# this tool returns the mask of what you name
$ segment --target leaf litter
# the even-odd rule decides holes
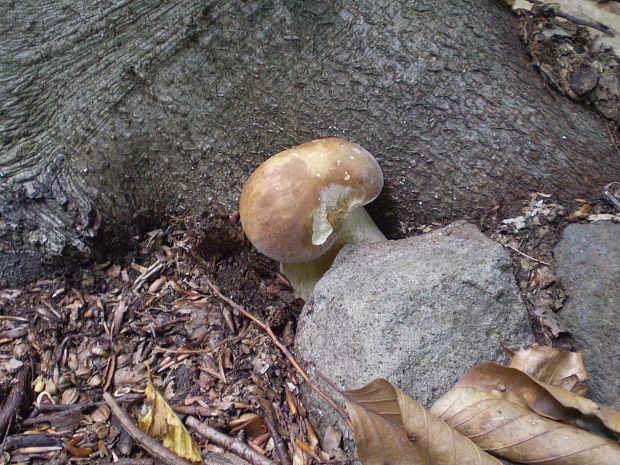
[[[421,465],[496,464],[501,463],[489,453],[513,461],[531,464],[560,465],[612,465],[620,463],[619,427],[620,413],[558,386],[577,386],[581,392],[584,384],[566,383],[567,378],[585,381],[586,374],[579,354],[567,353],[548,347],[535,346],[513,354],[512,367],[489,362],[470,368],[461,378],[454,388],[445,394],[428,410],[384,379],[376,379],[360,389],[342,392],[352,423],[360,459],[364,465],[401,464]],[[530,374],[513,367],[526,368]]]
[[[202,277],[209,276],[227,297],[249,308],[277,334],[284,345],[292,345],[295,321],[303,302],[295,299],[286,281],[279,275],[277,264],[254,251],[244,239],[236,216],[213,213],[199,217],[174,217],[167,228],[150,232],[141,244],[140,251],[120,262],[97,265],[64,279],[42,280],[21,289],[0,289],[0,386],[7,390],[25,360],[32,360],[35,402],[17,418],[3,445],[0,463],[60,464],[77,462],[106,464],[123,457],[148,457],[117,422],[102,399],[106,389],[136,421],[145,402],[148,376],[144,364],[149,364],[162,399],[178,416],[194,415],[266,457],[277,457],[276,442],[294,454],[301,445],[325,461],[343,451],[332,444],[330,453],[322,451],[305,413],[298,386],[302,381],[262,329],[214,296]],[[203,456],[225,452],[225,447],[193,435]],[[261,400],[269,403],[272,429],[267,430]]]
[[[35,402],[17,418],[11,434],[5,439],[0,463],[59,463],[80,462],[106,464],[124,456],[148,463],[146,453],[140,449],[110,413],[101,396],[106,388],[135,419],[143,406],[146,383],[145,361],[150,367],[165,400],[186,422],[197,416],[214,428],[220,429],[264,458],[286,455],[300,465],[311,459],[347,461],[338,431],[328,432],[319,440],[308,420],[297,388],[302,379],[261,328],[212,293],[206,281],[211,278],[226,296],[250,309],[273,329],[286,347],[292,345],[296,319],[303,302],[296,300],[274,263],[252,250],[244,239],[236,216],[214,213],[201,216],[172,218],[169,227],[148,232],[138,252],[124,260],[96,265],[67,278],[40,281],[23,288],[0,290],[0,395],[4,398],[17,374],[32,364]],[[517,279],[533,319],[540,320],[539,340],[567,348],[560,335],[566,331],[555,312],[561,309],[565,295],[553,270],[552,249],[562,228],[568,221],[598,221],[607,215],[614,221],[617,209],[611,201],[575,199],[576,205],[589,205],[588,216],[568,215],[568,209],[555,203],[549,194],[533,193],[522,209],[522,218],[502,222],[490,234],[509,249],[515,263]],[[583,378],[578,369],[555,386],[583,395]],[[194,434],[204,458],[230,449]],[[527,374],[543,382],[550,382],[534,371]],[[535,355],[521,355],[531,367]],[[269,402],[271,415],[267,414],[261,400]]]

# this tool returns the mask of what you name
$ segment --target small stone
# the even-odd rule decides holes
[[[571,224],[564,231],[562,239],[554,250],[557,266],[557,272],[568,296],[559,315],[569,328],[578,349],[582,349],[593,400],[609,405],[616,409],[620,409],[620,331],[620,224],[608,222],[599,222],[588,224]]]

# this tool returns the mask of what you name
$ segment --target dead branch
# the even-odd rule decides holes
[[[79,409],[68,409],[70,410],[65,410],[58,413],[47,415],[41,415],[23,420],[20,424],[23,427],[27,427],[29,426],[60,421],[67,419],[74,415],[78,415],[83,411]]]
[[[606,185],[604,189],[604,195],[611,204],[615,206],[620,211],[620,201],[618,198],[618,191],[620,191],[619,186],[620,188],[620,182],[613,182]],[[613,194],[611,191],[612,187],[617,190]]]
[[[284,442],[276,427],[273,410],[269,401],[263,397],[259,397],[259,403],[264,413],[263,419],[269,433],[273,440],[276,454],[281,465],[287,465],[290,463]]]
[[[153,465],[153,460],[151,459],[146,458],[138,459],[131,459],[123,458],[113,462],[108,462],[101,465]]]
[[[131,417],[119,406],[110,393],[104,392],[103,397],[112,413],[118,420],[126,431],[139,445],[151,455],[157,459],[162,461],[170,465],[191,465],[189,462],[181,458],[139,428]]]
[[[200,435],[205,438],[220,445],[233,452],[254,465],[277,465],[276,463],[264,456],[256,452],[245,444],[235,439],[208,426],[195,417],[190,416],[186,420],[186,424],[193,429]]]
[[[563,12],[559,10],[554,12],[556,16],[564,19],[577,25],[588,27],[592,28],[601,32],[611,37],[615,37],[615,33],[606,25],[599,22],[585,20]],[[544,6],[546,2],[538,0],[526,0],[530,3],[535,5]]]
[[[36,434],[17,434],[10,436],[6,439],[5,448],[8,449],[12,449],[33,447],[62,446],[63,434],[52,434],[38,433]]]
[[[105,402],[86,401],[86,402],[75,404],[35,404],[35,407],[41,412],[63,412],[73,410],[78,410],[82,412],[90,408],[105,405]]]
[[[6,437],[13,422],[20,409],[26,390],[30,388],[31,376],[31,368],[30,363],[25,363],[15,377],[15,381],[8,395],[0,408],[0,434],[2,438]]]
[[[99,407],[107,404],[103,401],[96,401],[90,400],[82,403],[66,404],[35,404],[36,409],[40,412],[62,412],[74,410],[79,410],[80,412],[84,412],[89,409],[95,407]],[[124,403],[132,403],[143,399],[145,395],[138,393],[128,393],[118,398],[118,399]],[[29,421],[29,419],[24,421]]]

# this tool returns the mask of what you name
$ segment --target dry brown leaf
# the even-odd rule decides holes
[[[515,394],[510,392],[496,393],[464,387],[456,387],[441,397],[433,406],[430,411],[444,420],[453,428],[471,439],[480,447],[510,460],[531,464],[558,465],[616,465],[620,463],[620,446],[616,442],[581,429],[542,417],[521,403]]]
[[[377,379],[362,388],[345,392],[345,403],[353,425],[359,457],[364,465],[383,465],[388,464],[411,465],[500,465],[499,461],[476,446],[473,442],[447,426],[445,422],[433,416],[416,401],[383,379]]]
[[[568,391],[537,381],[525,373],[517,369],[488,362],[469,369],[457,383],[456,387],[470,387],[485,391],[497,391],[501,393],[509,392],[520,398],[522,403],[543,416],[596,431],[606,428],[610,434],[620,435],[620,412],[606,406],[600,405],[591,400]]]
[[[92,448],[88,447],[77,447],[74,440],[69,441],[63,441],[63,445],[65,449],[75,457],[89,457],[93,450]]]
[[[530,348],[516,352],[510,352],[512,359],[509,366],[524,372],[536,380],[584,396],[588,388],[582,383],[588,378],[581,351],[577,352],[562,351],[552,347],[535,344]]]
[[[258,415],[254,413],[244,413],[237,418],[229,422],[228,426],[230,427],[229,433],[232,434],[244,429],[247,436],[252,439],[266,432],[266,427],[262,418]]]

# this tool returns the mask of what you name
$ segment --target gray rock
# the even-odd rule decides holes
[[[620,225],[609,222],[598,222],[590,224],[572,224],[565,229],[561,240],[554,250],[559,275],[562,283],[569,297],[560,313],[562,319],[571,331],[576,348],[583,350],[584,360],[590,378],[591,398],[620,410]]]
[[[296,354],[310,369],[317,368],[341,388],[350,389],[360,387],[377,377],[384,377],[427,406],[452,386],[468,367],[486,361],[499,361],[503,359],[500,343],[512,348],[519,348],[532,342],[533,338],[525,309],[513,276],[510,257],[501,245],[488,239],[471,224],[459,222],[431,233],[407,239],[357,247],[347,246],[339,255],[334,265],[319,282],[301,316],[296,339]],[[329,406],[311,392],[304,392],[304,401],[320,431],[338,419]]]

